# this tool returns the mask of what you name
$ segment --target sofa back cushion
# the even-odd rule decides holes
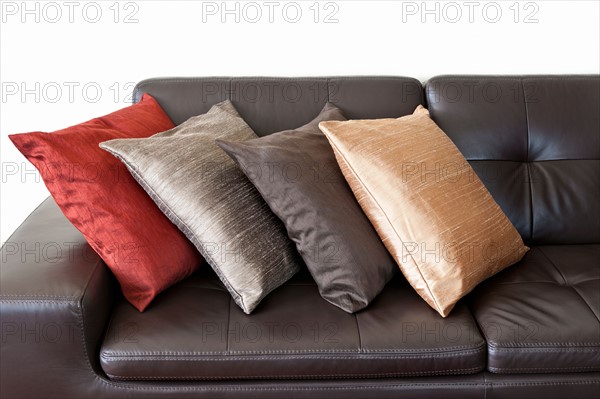
[[[600,243],[600,77],[596,76],[538,76],[534,77],[464,76],[442,76],[431,79],[426,85],[425,94],[431,117],[450,136],[526,241],[532,244],[559,244]],[[445,173],[442,167],[436,171],[427,173]]]
[[[411,114],[418,105],[424,103],[421,83],[414,78],[394,77],[339,77],[291,78],[258,78],[181,78],[151,79],[139,82],[134,90],[134,101],[138,101],[144,93],[151,94],[161,105],[176,125],[181,123],[193,116],[208,112],[211,106],[224,100],[229,99],[244,119],[259,136],[296,128],[310,122],[323,108],[328,101],[342,109],[348,119],[393,118]]]

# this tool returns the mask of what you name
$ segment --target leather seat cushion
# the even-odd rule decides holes
[[[418,296],[399,273],[366,310],[350,315],[322,299],[314,282],[305,270],[264,299],[251,316],[245,315],[235,304],[223,286],[207,267],[160,295],[144,313],[140,313],[123,300],[115,309],[100,354],[102,368],[109,378],[116,380],[172,380],[265,379],[368,378],[402,376],[417,376],[477,373],[485,368],[485,343],[466,304],[460,302],[450,316],[444,320]]]
[[[478,287],[471,297],[471,309],[488,344],[488,370],[495,373],[547,373],[599,371],[600,364],[600,245],[534,246],[521,262],[507,269]]]

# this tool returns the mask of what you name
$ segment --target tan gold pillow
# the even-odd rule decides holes
[[[408,281],[424,300],[442,316],[446,317],[459,299],[468,293],[479,283],[521,259],[528,250],[517,231],[497,204],[458,149],[448,137],[430,118],[427,110],[419,105],[414,114],[396,119],[337,121],[320,122],[319,126],[330,142],[342,171],[360,204]]]

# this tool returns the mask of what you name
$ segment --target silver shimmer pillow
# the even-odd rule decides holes
[[[301,261],[281,221],[273,214],[256,189],[234,162],[215,143],[215,139],[242,141],[258,137],[240,116],[229,100],[215,105],[205,114],[193,117],[175,128],[147,138],[111,140],[100,144],[101,148],[108,151],[122,161],[134,177],[171,221],[190,239],[221,279],[238,305],[247,313],[251,313],[267,294],[285,282],[297,272]]]

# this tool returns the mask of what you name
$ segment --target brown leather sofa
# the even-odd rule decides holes
[[[402,116],[413,112],[418,104],[426,104],[434,119],[455,142],[532,249],[522,261],[481,284],[444,319],[423,302],[399,273],[369,308],[351,316],[322,300],[311,277],[304,271],[268,296],[251,316],[243,314],[208,266],[160,295],[144,313],[139,313],[120,296],[119,288],[106,266],[49,198],[33,212],[2,248],[0,299],[2,332],[0,385],[2,398],[196,397],[319,398],[599,398],[600,391],[600,76],[589,76],[444,76],[432,78],[424,87],[415,79],[396,77],[275,78],[182,78],[145,80],[137,85],[133,99],[138,100],[145,91],[156,97],[176,124],[208,110],[211,105],[229,98],[259,136],[302,125],[317,115],[327,100],[336,104],[352,119]]]

